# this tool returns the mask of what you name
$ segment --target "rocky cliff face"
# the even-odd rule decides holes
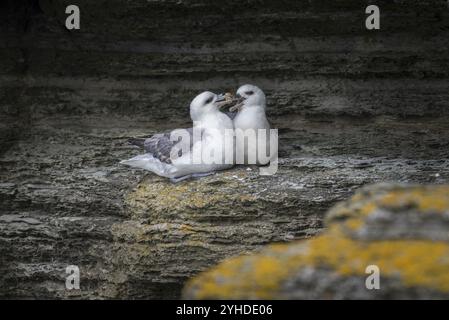
[[[443,184],[449,180],[449,99],[447,90],[449,13],[446,1],[375,1],[381,7],[381,31],[365,31],[364,25],[366,1],[138,1],[77,1],[81,11],[81,30],[64,29],[65,8],[71,1],[54,0],[2,1],[0,13],[0,228],[0,296],[26,298],[178,298],[185,280],[228,256],[261,248],[264,244],[311,237],[321,231],[324,213],[332,205],[351,196],[355,189],[368,183],[384,181]],[[151,174],[118,166],[118,162],[140,152],[126,144],[127,138],[188,125],[188,105],[191,98],[204,89],[219,91],[233,90],[245,82],[257,84],[267,93],[269,118],[280,133],[280,168],[274,177],[259,177],[256,168],[239,167],[204,179],[173,185]],[[65,290],[66,265],[79,265],[81,273],[81,290]]]

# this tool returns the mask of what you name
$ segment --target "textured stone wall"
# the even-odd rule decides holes
[[[2,5],[16,9],[2,10],[2,35],[0,68],[3,88],[7,88],[7,98],[19,97],[22,106],[29,108],[34,116],[46,116],[59,112],[73,114],[115,112],[126,115],[133,113],[170,118],[173,111],[187,115],[186,107],[193,94],[205,88],[217,90],[232,89],[247,81],[258,84],[268,92],[272,115],[292,114],[337,114],[360,115],[396,114],[405,115],[439,115],[448,113],[446,82],[449,72],[449,11],[445,0],[403,1],[174,1],[77,1],[81,11],[81,29],[69,31],[64,26],[66,5],[74,2],[58,0],[9,1]],[[365,6],[374,2],[381,7],[381,30],[368,32],[365,28]],[[17,109],[14,100],[2,99],[2,108],[12,112]]]
[[[9,0],[0,2],[0,247],[0,296],[27,298],[178,298],[185,280],[230,255],[256,250],[265,244],[310,237],[321,231],[324,212],[337,201],[348,198],[357,188],[368,183],[387,181],[442,184],[449,181],[449,90],[449,12],[446,1],[326,1],[168,1]],[[271,178],[257,176],[257,169],[237,168],[211,177],[174,186],[151,174],[118,166],[118,162],[140,152],[126,144],[127,138],[152,134],[160,130],[188,125],[188,106],[193,96],[206,89],[218,91],[233,90],[245,82],[257,84],[267,93],[269,118],[280,131],[280,165],[278,174]],[[381,31],[366,31],[364,25],[366,4],[377,3],[381,9]],[[64,286],[66,265],[80,265],[82,291],[67,291]],[[78,4],[81,11],[81,30],[64,29],[66,4]],[[194,195],[186,199],[183,192]]]

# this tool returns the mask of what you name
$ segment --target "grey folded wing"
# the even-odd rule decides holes
[[[189,137],[188,139],[184,139],[180,138],[177,140],[172,141],[171,136],[173,131],[156,134],[149,138],[144,141],[143,145],[144,149],[147,153],[151,153],[154,157],[165,163],[171,164],[171,155],[172,149],[176,146],[178,152],[177,156],[179,157],[182,156],[182,150],[187,150],[190,152],[194,143],[193,131],[192,127],[187,129],[182,129]]]

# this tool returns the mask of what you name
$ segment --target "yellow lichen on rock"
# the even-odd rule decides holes
[[[413,210],[417,212],[437,214],[449,213],[449,187],[444,185],[426,186],[414,186],[406,187],[400,186],[390,187],[385,191],[381,185],[378,187],[370,188],[368,193],[363,189],[355,194],[352,198],[337,205],[330,210],[326,218],[327,225],[339,221],[345,221],[345,225],[350,229],[355,230],[360,229],[364,224],[365,218],[375,212],[382,210],[396,214],[399,212],[410,212]]]
[[[368,265],[377,265],[382,271],[383,276],[396,277],[406,286],[419,286],[441,291],[449,292],[449,245],[443,242],[419,241],[378,241],[371,243],[358,242],[345,237],[335,231],[333,233],[320,236],[307,242],[303,241],[274,248],[269,248],[257,255],[239,257],[226,261],[214,269],[192,280],[186,287],[186,292],[192,292],[194,298],[201,299],[219,298],[224,299],[262,299],[285,298],[282,294],[282,284],[303,268],[330,268],[333,272],[342,276],[360,276],[362,280],[366,276],[365,270]]]
[[[130,211],[138,215],[147,212],[174,212],[186,210],[193,210],[207,208],[215,205],[235,203],[238,202],[242,203],[255,200],[255,196],[250,193],[244,182],[240,181],[238,177],[229,172],[222,172],[219,180],[213,177],[204,178],[200,180],[192,180],[174,184],[162,178],[152,176],[145,179],[131,192],[126,196],[125,203],[132,208]]]
[[[449,292],[449,244],[444,242],[405,240],[391,240],[366,242],[349,239],[336,231],[336,233],[324,235],[310,241],[308,252],[301,261],[302,265],[317,266],[322,265],[330,267],[337,273],[344,275],[360,275],[365,276],[365,268],[369,265],[377,265],[382,272],[383,277],[398,277],[405,286],[422,286],[441,291]]]
[[[367,241],[351,237],[345,231],[348,227],[359,228],[370,214],[380,209],[391,211],[393,215],[395,210],[416,210],[425,214],[446,212],[449,207],[449,186],[409,187],[400,186],[386,191],[381,189],[371,193],[363,190],[355,195],[353,199],[343,203],[332,210],[333,217],[328,220],[328,228],[322,235],[310,240],[298,241],[293,243],[272,245],[256,254],[238,257],[227,260],[210,270],[189,281],[184,290],[184,296],[188,298],[205,299],[264,299],[289,298],[289,292],[284,285],[306,270],[316,271],[323,270],[341,279],[358,278],[364,286],[366,266],[375,265],[379,267],[383,279],[392,279],[402,288],[420,288],[432,292],[438,292],[449,295],[449,243],[445,241],[434,241],[430,239],[415,239],[411,238],[397,239],[386,238]],[[300,285],[301,281],[297,280],[296,285]]]
[[[416,187],[412,190],[400,190],[393,192],[391,192],[381,198],[380,203],[382,206],[386,206],[390,208],[400,208],[415,207],[418,211],[426,213],[429,212],[440,213],[449,211],[449,188],[446,186],[436,186],[431,188],[420,188]]]
[[[278,246],[272,253],[269,249],[259,255],[251,255],[232,258],[225,261],[213,269],[192,280],[187,284],[186,291],[194,292],[193,298],[189,293],[189,298],[202,299],[212,299],[216,298],[225,299],[268,299],[272,298],[272,294],[278,290],[281,282],[289,274],[288,265],[293,262],[290,258],[296,256],[283,255],[279,255],[279,252],[284,252],[283,248]]]

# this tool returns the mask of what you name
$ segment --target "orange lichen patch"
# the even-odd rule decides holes
[[[411,190],[399,190],[391,192],[382,197],[379,202],[380,205],[391,208],[404,208],[413,207],[422,212],[434,212],[439,213],[449,211],[449,187],[445,186],[433,186],[435,187],[421,188],[415,188]]]
[[[377,208],[375,204],[371,202],[368,202],[359,209],[358,213],[364,216],[371,214],[376,208]]]
[[[375,202],[372,198],[364,198],[359,194],[355,194],[352,198],[345,202],[338,204],[332,209],[330,210],[329,214],[326,219],[328,224],[334,223],[336,221],[342,220],[350,218],[360,218],[370,214],[378,208]],[[359,199],[356,201],[353,199],[355,198]]]
[[[418,239],[363,241],[351,239],[345,232],[348,228],[354,230],[361,228],[364,224],[366,217],[379,210],[395,213],[411,210],[428,214],[449,212],[449,186],[408,187],[398,186],[386,190],[381,188],[368,192],[362,190],[351,199],[334,207],[330,212],[326,233],[313,239],[289,244],[280,244],[269,246],[259,254],[239,257],[228,260],[209,271],[190,281],[186,287],[186,292],[192,297],[200,299],[207,298],[258,298],[263,299],[282,298],[283,284],[302,270],[310,270],[324,268],[342,277],[356,276],[366,278],[366,266],[376,265],[380,268],[381,276],[395,278],[402,282],[404,287],[421,287],[442,292],[449,293],[449,243]]]
[[[412,208],[419,212],[428,213],[441,213],[449,211],[449,186],[405,187],[398,186],[387,191],[381,190],[367,194],[360,192],[356,193],[351,199],[335,206],[329,213],[326,219],[327,225],[337,222],[341,222],[351,229],[354,230],[361,228],[364,224],[365,218],[378,210],[385,210],[393,213],[399,211],[406,211]]]
[[[363,220],[359,219],[349,219],[344,223],[349,229],[354,230],[359,230],[364,224]]]
[[[212,270],[190,281],[186,290],[194,289],[196,293],[194,297],[198,299],[221,298],[225,299],[228,298],[236,299],[241,298],[256,298],[267,299],[271,298],[272,293],[278,289],[281,280],[289,275],[289,268],[285,263],[290,261],[276,255],[267,254],[259,256],[243,256],[227,260]],[[276,252],[281,248],[277,247]]]
[[[337,234],[330,234],[311,240],[309,254],[303,257],[303,264],[316,266],[319,261],[325,265],[330,267],[340,274],[345,275],[365,275],[365,267],[373,263],[380,268],[382,276],[391,277],[398,276],[405,286],[421,286],[445,292],[449,291],[449,250],[449,245],[444,242],[420,241],[406,240],[392,241],[358,242]]]
[[[263,299],[282,298],[281,293],[282,284],[303,268],[316,268],[320,267],[329,268],[341,276],[359,276],[366,277],[365,268],[369,265],[377,265],[380,269],[382,277],[398,277],[405,286],[420,286],[449,293],[449,244],[442,242],[404,240],[394,241],[358,242],[344,237],[339,227],[333,227],[329,233],[308,241],[303,241],[287,245],[280,245],[269,247],[259,254],[234,258],[226,261],[215,268],[190,281],[185,290],[193,293],[193,297],[198,299],[213,298],[258,298]]]
[[[361,228],[364,224],[363,218],[369,215],[375,211],[379,207],[373,201],[364,199],[365,201],[361,200],[354,204],[352,198],[349,205],[345,203],[340,204],[335,207],[330,212],[330,213],[326,219],[327,225],[331,225],[337,222],[342,223],[352,230],[356,230]],[[354,196],[360,198],[358,194]]]

